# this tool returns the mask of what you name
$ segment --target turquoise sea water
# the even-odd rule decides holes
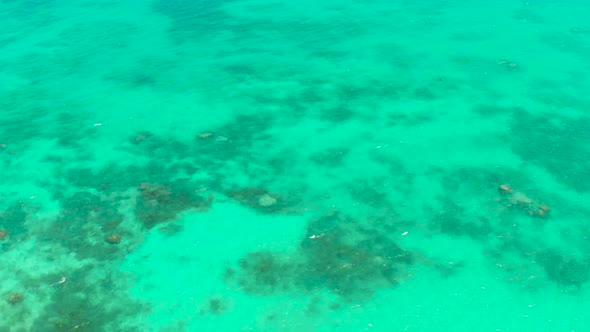
[[[148,0],[143,1],[1,0],[0,11],[0,331],[589,331],[590,319],[590,7],[585,1],[386,1]]]

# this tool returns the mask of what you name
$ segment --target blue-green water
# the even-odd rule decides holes
[[[590,5],[582,1],[362,1],[170,0],[130,1],[0,0],[0,331],[587,331],[590,324],[590,24]]]

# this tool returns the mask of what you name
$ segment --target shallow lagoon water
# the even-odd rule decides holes
[[[2,175],[0,190],[1,331],[584,331],[589,324],[590,234],[590,116],[590,74],[590,8],[582,1],[465,3],[456,1],[344,1],[304,2],[171,0],[119,1],[14,0],[0,2],[0,164]]]

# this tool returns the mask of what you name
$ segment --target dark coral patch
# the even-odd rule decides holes
[[[370,296],[377,289],[395,286],[400,278],[405,267],[414,263],[413,254],[404,250],[388,237],[384,236],[379,231],[371,232],[362,232],[366,229],[360,226],[357,221],[351,218],[336,213],[331,214],[310,222],[306,236],[301,245],[301,250],[306,259],[307,263],[302,273],[307,287],[316,288],[326,288],[333,292],[346,297],[361,297]]]
[[[0,229],[5,231],[12,236],[17,236],[25,233],[26,231],[25,223],[27,218],[27,214],[22,203],[16,202],[0,213]]]
[[[580,260],[562,255],[552,250],[548,250],[536,255],[537,260],[544,268],[549,279],[554,281],[563,286],[579,288],[590,279],[590,259]]]
[[[140,185],[140,194],[138,197],[135,212],[136,218],[148,229],[153,227],[158,224],[168,221],[174,220],[179,213],[191,209],[207,209],[212,202],[213,197],[204,198],[199,195],[193,189],[192,191],[180,182],[176,182],[169,185],[164,185],[149,183],[144,183]]]
[[[103,233],[115,230],[124,221],[124,216],[118,212],[120,202],[103,199],[99,195],[88,192],[78,192],[70,196],[61,198],[61,213],[50,227],[41,231],[37,236],[40,241],[60,245],[76,254],[80,259],[91,258],[102,260],[111,259],[122,253],[115,247],[108,245],[100,238],[108,234]]]
[[[270,252],[257,252],[246,255],[240,262],[238,272],[232,271],[232,275],[237,275],[238,282],[244,291],[260,295],[271,295],[281,292],[309,293],[318,290],[327,290],[338,295],[347,300],[360,300],[368,298],[378,289],[394,287],[404,278],[406,269],[416,261],[414,254],[402,248],[379,230],[367,231],[366,225],[362,225],[356,220],[337,213],[331,213],[321,218],[311,221],[308,226],[306,235],[296,253],[290,257]]]

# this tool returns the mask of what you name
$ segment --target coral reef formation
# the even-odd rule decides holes
[[[213,201],[213,197],[211,196],[204,198],[197,194],[194,190],[190,191],[186,186],[178,182],[169,184],[171,186],[151,183],[143,183],[139,186],[140,192],[137,201],[135,212],[137,219],[148,229],[153,227],[158,224],[168,221],[174,220],[179,213],[188,210],[206,211]]]
[[[359,222],[338,212],[333,212],[309,222],[305,237],[301,242],[297,252],[289,256],[264,251],[251,253],[240,259],[237,280],[244,291],[261,295],[269,295],[284,292],[307,293],[319,290],[327,290],[347,300],[356,300],[369,298],[377,289],[394,287],[407,277],[407,268],[418,262],[412,252],[403,249],[379,229]]]
[[[503,195],[504,199],[504,204],[508,207],[514,207],[522,210],[526,213],[531,216],[544,218],[548,216],[549,211],[551,210],[550,207],[528,196],[524,193],[520,191],[516,191],[508,184],[503,184],[498,187],[498,191]]]

